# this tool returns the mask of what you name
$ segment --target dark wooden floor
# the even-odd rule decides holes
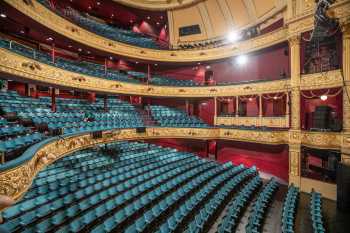
[[[339,212],[336,207],[336,202],[328,199],[323,199],[323,215],[325,223],[326,231],[329,233],[350,233],[350,213],[347,214]],[[299,201],[297,216],[296,221],[296,233],[313,233],[312,229],[312,225],[310,217],[310,210],[309,206],[310,200],[310,194],[301,193]]]

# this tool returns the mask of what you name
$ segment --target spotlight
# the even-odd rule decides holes
[[[3,13],[2,14],[1,12],[0,17],[5,18],[7,17],[7,15]]]
[[[206,69],[210,69],[211,67],[212,66],[208,65],[207,64]]]
[[[276,100],[277,100],[277,96],[274,96],[273,99]]]
[[[52,41],[54,39],[51,37],[49,37],[45,40]]]
[[[78,51],[81,52],[82,50],[83,49],[79,48]]]
[[[232,43],[237,41],[241,39],[242,38],[240,34],[238,32],[234,31],[230,32],[227,36],[227,40]]]
[[[243,65],[246,64],[248,59],[246,55],[241,55],[237,57],[237,60],[236,60],[239,65]]]
[[[249,100],[250,102],[254,99],[250,97],[248,100]]]
[[[113,60],[113,57],[111,56],[108,58],[111,60]]]
[[[158,66],[157,62],[155,65],[154,63],[154,66]]]
[[[321,95],[320,99],[323,101],[326,101],[328,98],[328,96],[326,95]]]

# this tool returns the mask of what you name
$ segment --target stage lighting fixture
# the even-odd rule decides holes
[[[227,36],[227,40],[232,43],[237,41],[241,39],[242,38],[240,34],[241,33],[235,32],[237,31],[234,31],[230,32]]]
[[[239,65],[243,65],[247,63],[248,59],[246,55],[242,55],[238,56],[236,60]]]

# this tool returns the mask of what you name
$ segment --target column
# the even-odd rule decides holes
[[[285,119],[285,127],[288,128],[290,127],[290,104],[289,93],[287,90],[286,95],[286,104]]]
[[[104,99],[104,112],[108,112],[108,99],[106,94],[103,99]]]
[[[301,79],[300,68],[300,36],[299,35],[288,38],[290,50],[290,57],[291,79],[291,97],[290,95],[291,107],[290,112],[291,128],[289,132],[289,183],[293,183],[297,186],[300,186],[300,182],[301,176],[300,172],[301,160],[301,135],[300,112],[300,83]]]
[[[238,112],[239,108],[239,96],[237,96],[235,97],[236,101],[236,107],[235,116],[238,117],[239,115],[238,114],[239,110]]]
[[[263,107],[262,102],[262,94],[259,94],[259,119],[258,123],[259,125],[257,126],[262,126],[263,109],[261,108]]]
[[[151,80],[151,71],[150,64],[148,64],[147,69],[147,85]]]
[[[296,36],[289,38],[290,53],[291,71],[291,107],[291,126],[292,130],[300,130],[300,82],[301,78],[300,69],[300,36]]]
[[[343,74],[345,82],[345,86],[343,88],[343,142],[341,150],[341,162],[350,166],[350,102],[349,98],[350,94],[350,23],[346,24],[343,24],[341,28],[342,28],[343,48],[343,56],[342,60],[343,64],[342,63]]]
[[[51,88],[51,110],[52,112],[56,112],[56,90],[55,88]]]
[[[294,183],[294,185],[299,187],[300,186],[301,172],[301,148],[300,144],[290,144],[289,147],[289,184]]]
[[[214,97],[214,125],[217,125],[217,97]]]
[[[346,25],[342,25],[343,39],[342,44],[343,42],[343,56],[342,60],[343,64],[342,64],[344,80],[345,80],[345,84],[343,92],[343,131],[345,132],[349,132],[350,134],[350,105],[349,101],[350,91],[350,24],[344,24]]]
[[[185,101],[185,107],[187,115],[190,115],[189,106],[189,101],[187,98]]]

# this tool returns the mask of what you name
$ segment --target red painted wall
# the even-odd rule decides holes
[[[206,151],[207,146],[206,141],[200,140],[177,139],[155,139],[153,140],[147,140],[148,143],[152,143],[161,146],[174,148],[180,151],[195,153],[197,155],[201,157],[206,157],[207,153]]]
[[[288,182],[288,146],[280,145],[276,146],[242,142],[220,141],[217,144],[217,148],[218,152],[217,157],[218,161],[223,163],[231,161],[235,164],[242,164],[246,166],[250,167],[255,165],[260,171],[268,173],[278,177]]]
[[[245,81],[268,80],[274,80],[279,79],[282,72],[284,71],[289,75],[289,54],[285,55],[286,50],[288,52],[288,43],[283,43],[276,46],[254,53],[248,54],[248,61],[246,65],[238,65],[235,61],[235,57],[219,62],[210,64],[210,68],[214,73],[214,80],[217,82],[240,82]],[[195,65],[192,67],[187,67],[163,71],[162,74],[179,79],[192,79],[198,82],[204,82],[204,76],[207,64]]]

